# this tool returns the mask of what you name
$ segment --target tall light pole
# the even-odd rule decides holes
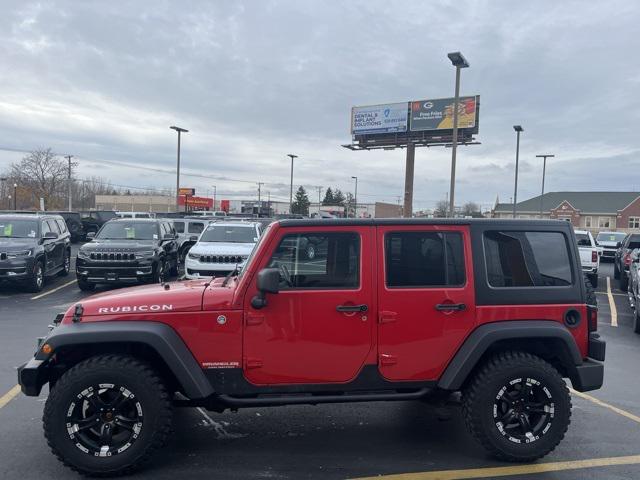
[[[321,197],[322,188],[324,188],[321,186],[317,186],[316,188],[318,192],[318,218],[320,218]]]
[[[175,126],[170,126],[170,130],[171,129],[175,130],[178,134],[177,153],[177,164],[176,187],[176,212],[180,211],[179,210],[179,201],[180,193],[179,195],[180,185],[180,166],[181,144],[181,133],[187,133],[189,130]],[[186,207],[186,195],[185,197],[185,209]]]
[[[545,181],[546,167],[546,162],[547,158],[554,158],[555,156],[556,155],[548,154],[539,154],[541,155],[536,155],[537,158],[543,158],[543,167],[542,184],[540,202],[540,217],[542,220],[543,208],[543,201]]]
[[[7,179],[7,177],[0,177],[0,197],[4,197],[5,193],[5,186]],[[2,200],[3,205],[4,204],[4,200]],[[7,208],[10,208],[10,206],[7,206]],[[10,200],[10,195],[8,195],[9,197]]]
[[[13,188],[14,186],[14,210],[17,210],[17,183],[14,183]]]
[[[357,176],[353,176],[350,178],[355,179],[355,185],[354,204],[355,202],[354,211],[354,218],[357,218],[357,192],[358,182],[358,178]]]
[[[519,153],[520,135],[523,130],[522,126],[518,125],[514,125],[514,129],[517,133],[516,157],[515,172],[514,190],[513,207],[513,218],[516,219],[517,201],[518,177],[519,157]]]
[[[454,103],[453,121],[452,144],[451,178],[450,181],[450,196],[449,200],[450,216],[454,218],[455,186],[456,162],[458,135],[458,111],[459,101],[460,79],[460,72],[462,68],[468,68],[469,64],[463,55],[459,52],[453,52],[448,54],[448,56],[456,70],[455,92]]]
[[[292,213],[293,195],[293,177],[294,159],[299,157],[297,155],[291,154],[287,154],[287,156],[291,158],[291,167],[290,188],[290,209],[289,213]]]
[[[73,157],[73,155],[66,155],[65,158],[67,158],[68,162],[68,177],[67,181],[68,199],[68,211],[72,211],[72,194],[71,190],[72,190],[71,186],[72,180],[71,181],[72,169],[72,164],[71,160]]]

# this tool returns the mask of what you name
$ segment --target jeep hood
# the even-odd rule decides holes
[[[77,305],[82,305],[82,321],[93,320],[108,320],[125,319],[151,320],[160,315],[181,312],[189,312],[202,311],[204,299],[208,310],[216,310],[230,307],[235,289],[235,282],[230,282],[229,286],[223,287],[213,284],[208,288],[208,280],[192,280],[168,283],[164,285],[156,284],[125,288],[102,293],[83,299],[69,307],[65,315],[64,323],[70,323]]]

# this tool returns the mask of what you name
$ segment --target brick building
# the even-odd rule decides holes
[[[542,197],[542,218],[561,219],[569,221],[573,224],[575,228],[587,229],[595,232],[603,230],[611,230],[627,232],[640,230],[640,192],[547,192]],[[518,218],[540,218],[541,196],[537,196],[530,199],[518,202],[516,210]],[[491,213],[492,218],[513,218],[513,204],[496,202]]]

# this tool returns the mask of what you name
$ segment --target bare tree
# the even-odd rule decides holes
[[[20,162],[11,164],[10,176],[11,181],[15,182],[20,190],[23,198],[18,198],[21,208],[31,206],[43,197],[46,205],[50,208],[64,204],[64,194],[67,180],[68,170],[67,163],[55,155],[50,148],[34,150],[23,158]]]
[[[462,208],[462,214],[465,216],[478,216],[480,213],[480,207],[477,203],[473,202],[469,202],[465,203]]]
[[[449,202],[445,200],[441,200],[436,203],[436,205],[434,211],[434,217],[439,218],[443,218],[447,217],[448,209],[449,211]]]

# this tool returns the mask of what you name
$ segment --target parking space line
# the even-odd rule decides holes
[[[21,389],[19,385],[15,385],[13,388],[6,393],[0,397],[0,409],[7,405],[7,404],[21,392]]]
[[[355,480],[454,480],[501,477],[519,475],[534,474],[591,468],[640,464],[640,455],[588,459],[584,460],[553,462],[501,467],[487,467],[471,469],[435,471],[365,477],[360,478]]]
[[[48,291],[33,297],[31,297],[31,300],[35,300],[43,297],[53,293],[59,290],[76,282],[75,278],[74,280],[68,282],[51,290]]]
[[[635,422],[640,423],[640,417],[607,403],[600,400],[592,396],[582,392],[575,391],[574,389],[570,389],[572,394],[587,400],[597,405],[608,409]]]
[[[607,277],[607,294],[610,307],[611,321],[611,326],[616,327],[618,326],[617,319],[617,310],[613,296],[611,290],[611,284],[610,277]]]

